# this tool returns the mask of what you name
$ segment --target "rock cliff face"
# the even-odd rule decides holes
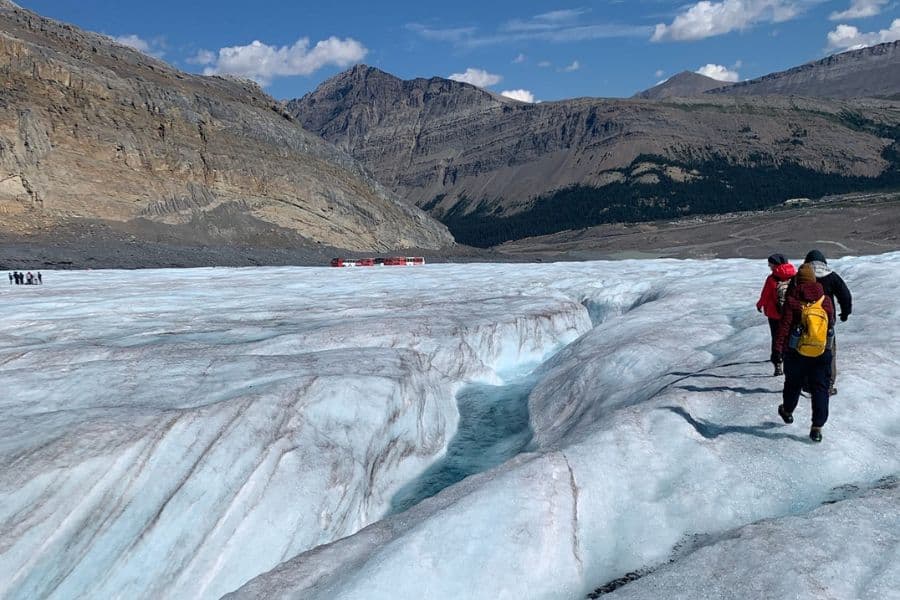
[[[792,95],[829,98],[888,97],[897,95],[900,90],[900,41],[896,41],[838,54],[783,71],[713,90],[708,93],[732,95]]]
[[[213,243],[248,243],[249,233],[288,232],[298,239],[356,250],[384,250],[403,247],[436,248],[454,243],[446,228],[417,209],[399,201],[375,181],[354,159],[300,126],[277,103],[251,82],[189,75],[109,39],[37,15],[0,0],[0,70],[5,84],[0,89],[0,221],[6,229],[22,233],[49,232],[73,219],[93,219],[110,223],[205,224],[197,236]],[[180,235],[192,236],[190,228],[179,227]]]
[[[835,193],[845,188],[879,183],[892,169],[893,131],[900,122],[900,104],[887,100],[832,101],[808,99],[711,96],[663,101],[586,99],[527,104],[501,98],[465,84],[438,79],[403,81],[376,69],[358,66],[323,83],[317,90],[289,104],[288,109],[306,128],[317,132],[367,165],[385,186],[448,223],[459,241],[482,244],[617,220],[660,218],[689,213],[758,208],[799,195],[812,195],[822,186]]]
[[[675,75],[659,84],[636,94],[634,98],[657,100],[676,97],[692,97],[697,96],[709,90],[716,89],[729,84],[691,71],[685,71]]]

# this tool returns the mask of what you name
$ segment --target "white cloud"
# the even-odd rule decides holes
[[[790,20],[800,14],[809,0],[724,0],[717,2],[702,0],[694,4],[675,17],[671,24],[657,24],[650,40],[655,41],[671,40],[676,41],[697,40],[728,33],[737,30],[742,30],[761,22],[782,22]]]
[[[545,60],[543,60],[539,62],[538,61],[537,66],[541,68],[548,68],[552,66],[552,62]]]
[[[504,42],[512,40],[516,41],[534,39],[557,43],[564,43],[598,39],[606,39],[632,37],[644,37],[653,30],[645,26],[613,24],[592,24],[590,25],[573,25],[551,28],[545,31],[533,32],[522,35],[507,37],[501,36],[489,37],[482,40],[473,40],[473,46]]]
[[[832,31],[827,34],[829,50],[846,51],[859,49],[878,44],[900,40],[900,19],[894,19],[889,28],[875,32],[861,32],[857,27],[844,24],[840,24]]]
[[[505,31],[520,32],[534,32],[558,29],[576,23],[581,15],[590,12],[584,9],[576,9],[572,10],[561,10],[553,11],[537,15],[529,19],[514,19],[504,24],[501,29]]]
[[[535,99],[533,93],[527,90],[521,89],[514,90],[508,90],[501,92],[501,96],[528,103],[534,103]]]
[[[302,38],[290,46],[271,46],[257,40],[248,45],[221,48],[213,61],[207,62],[208,66],[204,69],[204,75],[229,74],[252,79],[263,85],[268,85],[275,78],[289,76],[308,75],[325,66],[332,65],[345,68],[363,59],[368,51],[361,43],[350,38],[342,39],[333,36],[325,40],[320,41],[310,48],[309,38]],[[195,59],[206,59],[210,56],[199,53]]]
[[[540,14],[535,16],[534,20],[539,22],[558,23],[567,23],[577,20],[580,16],[589,12],[589,9],[563,9]]]
[[[410,23],[405,26],[406,29],[415,33],[428,40],[452,42],[459,42],[474,35],[476,31],[476,27],[466,27],[439,29],[433,28],[417,23]]]
[[[654,75],[657,79],[663,77],[664,74],[665,76],[665,71],[660,69],[655,71]]]
[[[865,18],[880,14],[883,8],[890,0],[851,0],[851,4],[846,10],[839,12],[833,12],[829,18],[834,21]]]
[[[502,81],[502,76],[490,73],[485,70],[470,67],[463,73],[452,73],[448,78],[452,80],[471,84],[477,87],[490,87]]]
[[[186,62],[190,64],[203,65],[209,65],[215,62],[217,54],[211,51],[203,49],[199,49],[195,55],[186,59]]]
[[[526,55],[522,53],[519,53],[512,62],[516,64],[520,64],[525,62],[526,60]]]
[[[579,70],[581,67],[580,63],[578,60],[574,60],[572,63],[563,68],[562,69],[563,72],[573,72]]]
[[[643,37],[652,33],[652,28],[642,25],[632,25],[613,23],[589,23],[583,17],[591,11],[584,8],[552,11],[525,18],[512,19],[498,25],[491,31],[480,31],[474,27],[434,28],[417,23],[409,23],[404,27],[425,39],[448,42],[461,47],[470,48],[509,43],[520,43],[535,40],[562,43],[596,39],[631,37]]]
[[[164,55],[166,46],[164,38],[158,37],[151,40],[146,40],[135,34],[127,34],[129,35],[114,36],[112,39],[120,44],[139,51],[145,54],[159,58]]]
[[[145,53],[149,51],[150,47],[149,42],[134,34],[128,34],[130,35],[115,36],[113,39],[120,44],[127,46]]]
[[[722,65],[712,64],[706,64],[698,69],[696,73],[724,82],[737,82],[740,78],[738,72],[735,70],[731,70]]]

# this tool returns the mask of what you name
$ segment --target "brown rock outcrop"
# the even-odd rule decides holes
[[[226,216],[240,212],[242,227],[293,232],[300,239],[356,250],[384,250],[403,247],[440,248],[454,243],[446,228],[415,208],[398,201],[348,155],[304,129],[254,83],[227,78],[191,76],[105,37],[42,17],[4,1],[0,3],[0,71],[4,84],[0,90],[0,220],[7,229],[52,231],[55,226],[73,218],[125,223],[140,219],[169,224],[206,223],[205,239],[220,229],[222,243],[243,243],[243,233]]]

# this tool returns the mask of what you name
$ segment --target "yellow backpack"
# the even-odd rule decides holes
[[[829,331],[829,322],[827,313],[823,307],[824,294],[818,301],[804,304],[801,309],[801,330],[796,349],[799,354],[808,357],[817,357],[822,355],[827,348]]]

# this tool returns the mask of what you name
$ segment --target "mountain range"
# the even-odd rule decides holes
[[[877,91],[883,97],[900,90],[900,56],[894,43],[840,55],[790,71],[722,89],[703,76],[682,75],[634,100],[586,98],[530,104],[508,99],[464,83],[439,78],[402,80],[376,68],[359,65],[330,79],[306,96],[288,103],[288,110],[300,123],[361,161],[390,190],[444,222],[460,243],[488,246],[504,241],[611,222],[636,221],[770,207],[788,199],[900,185],[900,103],[888,98],[839,98],[861,78],[881,84]],[[779,95],[759,95],[777,84],[785,92]],[[805,90],[807,95],[785,95]]]

